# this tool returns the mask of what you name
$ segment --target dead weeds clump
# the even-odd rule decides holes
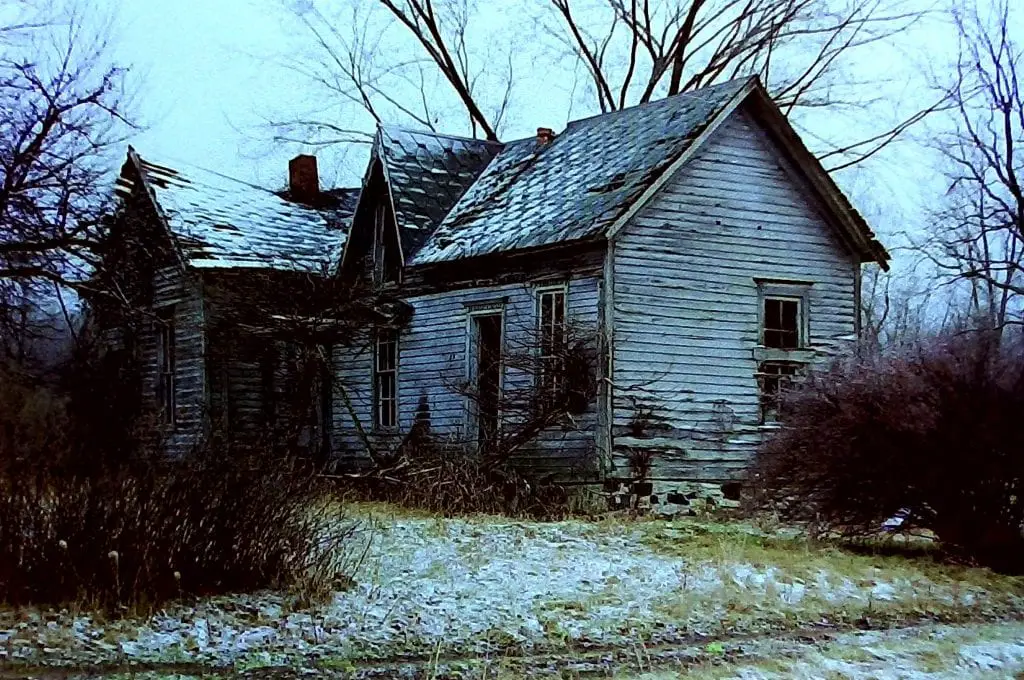
[[[539,519],[562,519],[570,513],[570,495],[566,487],[547,480],[528,477],[507,462],[481,455],[460,444],[442,442],[430,437],[421,437],[411,446],[400,447],[394,455],[383,458],[375,468],[368,473],[337,478],[341,492],[346,496],[363,500],[388,502],[408,508],[448,516],[479,514],[492,514]]]
[[[345,547],[356,526],[337,519],[336,509],[322,502],[323,484],[314,467],[301,459],[273,457],[254,451],[217,455],[195,455],[187,461],[126,464],[84,473],[61,470],[40,462],[10,461],[2,472],[0,502],[0,592],[7,603],[15,605],[75,602],[112,611],[152,607],[175,598],[271,588],[297,588],[306,593],[329,591],[346,573]]]

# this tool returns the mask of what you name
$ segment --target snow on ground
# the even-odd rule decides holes
[[[208,599],[192,605],[177,605],[148,619],[103,622],[86,615],[24,613],[10,623],[0,616],[0,659],[60,663],[145,661],[248,665],[284,663],[294,658],[345,659],[388,659],[436,654],[482,655],[510,648],[527,652],[594,646],[612,647],[677,640],[693,634],[726,634],[819,622],[824,614],[896,611],[911,615],[931,611],[969,615],[981,604],[1002,613],[1021,609],[1017,592],[989,592],[979,586],[883,572],[854,574],[817,567],[801,577],[779,566],[732,559],[689,558],[650,549],[638,524],[590,524],[582,522],[534,523],[497,520],[447,520],[399,517],[382,524],[372,535],[372,545],[352,587],[317,606],[300,610],[286,594],[270,593]]]
[[[1024,623],[1004,623],[997,625],[924,626],[913,628],[841,634],[825,645],[804,644],[786,649],[773,649],[771,642],[751,651],[761,658],[754,662],[704,664],[691,669],[687,677],[722,680],[816,680],[822,678],[857,680],[965,680],[988,678],[1015,678],[1024,670]],[[634,680],[656,680],[681,677],[673,669],[656,672],[622,674],[620,678]]]

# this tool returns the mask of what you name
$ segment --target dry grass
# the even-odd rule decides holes
[[[718,523],[694,520],[669,523],[644,523],[640,525],[641,541],[655,552],[683,559],[691,572],[707,568],[723,575],[721,586],[711,601],[703,590],[684,590],[667,595],[659,610],[676,620],[695,620],[692,612],[718,608],[721,632],[789,628],[825,621],[840,624],[867,623],[874,625],[919,620],[974,620],[987,617],[1016,616],[1024,597],[1024,579],[995,573],[988,569],[947,563],[933,546],[926,543],[894,544],[887,542],[853,544],[811,540],[793,531],[767,532],[743,523]]]

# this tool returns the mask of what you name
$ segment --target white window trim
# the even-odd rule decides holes
[[[766,414],[764,407],[763,379],[769,375],[761,371],[765,363],[794,365],[796,371],[791,380],[798,380],[805,366],[813,360],[815,353],[811,346],[810,301],[810,294],[813,282],[804,281],[754,278],[757,289],[758,344],[753,350],[752,354],[755,361],[755,379],[757,386],[759,419],[762,428],[778,428],[777,421]],[[765,302],[770,299],[796,301],[798,305],[798,342],[796,348],[786,349],[767,347],[764,342],[765,326]]]

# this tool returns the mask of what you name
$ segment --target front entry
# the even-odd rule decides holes
[[[502,314],[497,313],[472,316],[472,351],[473,391],[475,400],[476,442],[480,450],[492,449],[497,441],[498,433],[501,387],[502,335]]]

